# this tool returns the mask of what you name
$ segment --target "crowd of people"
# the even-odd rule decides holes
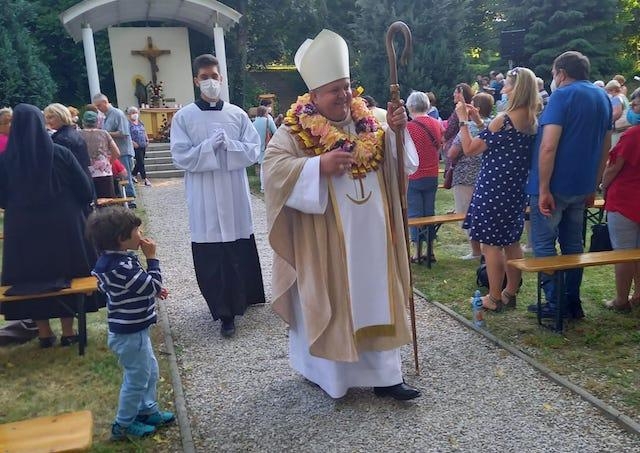
[[[378,107],[373,98],[352,95],[348,46],[339,34],[325,30],[302,44],[295,55],[295,65],[308,88],[276,126],[268,102],[258,108],[253,123],[242,109],[219,98],[224,79],[214,55],[202,54],[193,61],[193,77],[200,97],[174,114],[170,146],[174,164],[183,170],[195,274],[203,297],[224,338],[236,335],[236,320],[250,305],[266,302],[253,227],[247,168],[258,163],[267,212],[268,240],[274,252],[272,309],[287,323],[291,366],[333,398],[341,398],[351,387],[373,387],[374,395],[406,401],[421,396],[420,390],[404,382],[399,348],[411,340],[405,308],[410,292],[410,255],[404,242],[396,239],[404,227],[401,205],[403,178],[408,177],[407,199],[409,216],[434,215],[440,160],[450,169],[456,211],[467,215],[463,223],[472,250],[463,259],[485,258],[490,288],[481,305],[488,311],[514,309],[522,275],[505,261],[524,256],[520,241],[524,229],[526,206],[530,206],[530,237],[534,256],[555,256],[557,242],[563,255],[583,252],[583,212],[601,188],[605,197],[613,248],[640,248],[640,197],[635,197],[640,179],[640,89],[627,98],[618,77],[602,87],[589,81],[590,62],[584,54],[568,50],[553,61],[551,96],[534,72],[522,66],[454,86],[455,110],[446,121],[440,118],[433,93],[415,91],[403,102]],[[121,163],[127,176],[127,195],[135,197],[134,177],[149,185],[144,165],[145,150],[149,141],[135,106],[124,112],[112,106],[106,95],[98,94],[82,116],[82,129],[77,128],[79,114],[60,104],[47,105],[43,113],[28,104],[0,110],[0,146],[7,145],[0,158],[0,204],[5,210],[5,239],[2,284],[33,291],[34,278],[51,290],[63,280],[94,273],[101,289],[89,311],[108,305],[109,344],[125,371],[112,437],[146,436],[174,419],[173,413],[160,411],[154,394],[159,372],[147,330],[156,322],[155,300],[167,298],[154,242],[142,235],[140,219],[124,207],[91,212],[90,204],[97,197],[114,195],[115,164]],[[78,342],[71,317],[55,299],[51,304],[30,303],[0,306],[5,318],[24,324],[32,318],[43,349],[57,343],[48,319],[62,318],[62,346]],[[640,264],[616,264],[616,297],[606,306],[623,312],[640,303]],[[582,270],[570,270],[564,283],[570,319],[584,318],[580,294]],[[542,317],[553,317],[558,309],[553,279],[544,273],[541,279],[545,295]],[[132,251],[139,249],[146,258],[146,270]],[[411,231],[411,242],[420,241],[419,231]],[[27,252],[32,258],[27,266],[21,257]],[[398,174],[398,160],[404,163],[403,174]],[[612,149],[612,134],[621,133]]]

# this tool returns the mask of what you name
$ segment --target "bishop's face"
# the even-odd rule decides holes
[[[320,114],[332,121],[336,122],[343,121],[348,115],[352,99],[351,87],[349,78],[343,78],[327,84],[310,92],[312,102],[314,103]]]

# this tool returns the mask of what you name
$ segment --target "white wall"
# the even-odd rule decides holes
[[[145,84],[151,81],[151,66],[149,60],[143,56],[130,54],[132,50],[143,50],[147,45],[147,37],[151,35],[154,47],[163,50],[171,50],[170,54],[159,56],[156,61],[159,68],[157,75],[158,82],[163,82],[165,98],[174,98],[177,104],[187,104],[194,101],[194,90],[187,28],[181,27],[109,27],[108,32],[113,66],[117,100],[110,100],[123,110],[130,105],[137,105],[137,99],[134,94],[136,74],[142,77]]]

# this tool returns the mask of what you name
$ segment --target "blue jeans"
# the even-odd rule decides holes
[[[407,209],[409,218],[431,216],[435,214],[435,201],[438,182],[438,177],[427,177],[414,180],[409,180],[407,195]],[[418,228],[411,228],[411,241],[417,242],[418,238]],[[431,238],[434,239],[435,228],[431,226]]]
[[[133,164],[132,166],[133,156],[125,155],[121,155],[119,158],[124,167],[126,168],[128,176],[127,175],[128,180],[128,184],[125,188],[125,192],[128,197],[136,197],[135,189],[132,178],[132,172]]]
[[[540,213],[538,205],[539,196],[531,196],[530,202],[531,212],[530,216],[531,226],[532,244],[535,257],[557,256],[556,247],[557,240],[563,255],[583,253],[583,230],[585,202],[587,195],[571,196],[561,196],[553,194],[556,207],[550,217],[545,217]],[[569,309],[579,306],[580,301],[580,287],[583,273],[583,269],[572,269],[564,272],[565,280],[564,285]],[[541,280],[546,300],[554,307],[556,302],[555,284],[552,275],[541,273]]]
[[[137,415],[148,415],[158,412],[157,396],[158,364],[154,354],[149,334],[149,328],[130,334],[108,333],[108,346],[118,357],[119,364],[124,370],[122,387],[121,385],[116,421],[120,425],[125,427],[130,425],[135,419]]]

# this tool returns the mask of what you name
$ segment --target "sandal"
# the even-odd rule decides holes
[[[67,336],[62,336],[60,340],[60,345],[64,347],[70,346],[79,342],[79,337],[76,333],[75,335]]]
[[[506,290],[506,289],[502,291],[501,296],[501,301],[503,304],[505,309],[515,309],[516,307],[516,295],[514,294],[509,294]]]
[[[504,307],[501,299],[497,299],[493,298],[490,294],[487,294],[487,296],[482,298],[483,302],[482,306],[483,310],[498,313],[502,311]],[[487,299],[491,302],[496,305],[496,308],[494,309],[491,308],[486,306],[485,303]]]
[[[631,306],[629,302],[628,301],[622,304],[617,304],[615,299],[609,301],[605,302],[605,307],[606,309],[614,311],[618,313],[629,313],[631,310]]]

